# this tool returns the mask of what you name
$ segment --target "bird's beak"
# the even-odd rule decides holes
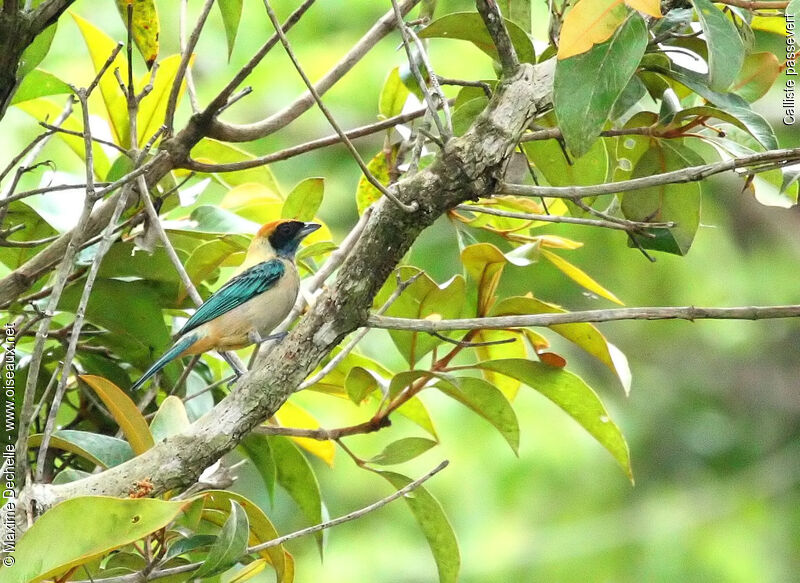
[[[322,227],[321,225],[313,222],[307,222],[298,232],[298,239],[301,239]]]

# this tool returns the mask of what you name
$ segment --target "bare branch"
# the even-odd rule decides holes
[[[713,175],[732,170],[747,169],[747,174],[760,172],[797,163],[800,159],[800,148],[792,149],[772,150],[699,166],[693,166],[677,170],[629,180],[589,186],[569,186],[565,187],[535,186],[501,183],[498,188],[498,193],[525,196],[577,199],[599,195],[616,194],[661,185],[699,181]]]
[[[306,85],[309,92],[328,121],[348,149],[360,168],[366,179],[379,191],[406,212],[415,212],[419,206],[417,202],[406,203],[402,201],[392,192],[388,189],[372,174],[356,149],[341,129],[333,116],[327,108],[303,69],[292,50],[290,43],[282,30],[279,22],[268,0],[264,0],[265,8],[287,54]]]
[[[403,330],[428,333],[457,330],[497,329],[542,326],[546,327],[561,324],[616,321],[623,320],[654,320],[679,319],[692,321],[702,319],[724,319],[747,320],[774,319],[800,317],[800,305],[759,307],[754,306],[721,308],[717,307],[660,307],[620,308],[557,313],[443,320],[436,321],[423,319],[397,318],[373,315],[368,318],[367,326],[374,328]]]
[[[315,104],[314,96],[307,92],[287,107],[263,120],[252,124],[238,125],[214,120],[209,129],[208,136],[220,140],[234,142],[250,141],[267,136],[286,126]],[[314,85],[316,92],[321,96],[344,76],[370,50],[395,27],[395,14],[391,10],[381,17],[377,22],[329,72]],[[400,7],[405,14],[421,0],[401,0]]]

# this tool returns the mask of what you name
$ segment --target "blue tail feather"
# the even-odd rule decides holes
[[[136,391],[149,379],[182,353],[198,340],[199,336],[196,334],[192,334],[183,337],[177,342],[149,368],[137,382],[131,387],[131,391]]]

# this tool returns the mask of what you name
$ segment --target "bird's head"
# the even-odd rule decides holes
[[[258,262],[277,256],[293,259],[300,243],[306,236],[320,228],[319,224],[311,222],[306,222],[290,219],[283,219],[267,223],[261,227],[252,241],[248,253],[248,260],[254,259]]]

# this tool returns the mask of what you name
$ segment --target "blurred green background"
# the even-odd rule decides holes
[[[629,441],[637,483],[633,488],[606,452],[589,435],[547,400],[530,390],[522,390],[514,404],[523,431],[518,459],[493,428],[463,407],[437,394],[423,394],[441,436],[441,445],[399,470],[416,477],[446,457],[452,465],[428,484],[451,519],[461,544],[463,582],[548,581],[674,581],[789,582],[800,578],[800,328],[796,319],[760,322],[620,322],[601,325],[602,332],[628,356],[633,374],[632,394],[627,399],[612,373],[553,339],[555,347],[600,394]],[[659,255],[655,264],[628,247],[623,233],[568,226],[546,227],[543,231],[583,241],[586,246],[567,255],[629,305],[764,305],[797,302],[800,285],[800,213],[796,210],[762,206],[741,190],[741,179],[718,177],[703,184],[703,225],[687,258]],[[311,538],[288,544],[297,559],[297,580],[333,583],[359,581],[418,582],[435,580],[435,567],[420,529],[401,501],[328,532],[323,562]],[[390,5],[386,2],[320,0],[289,36],[311,79],[321,77]],[[356,219],[354,194],[359,172],[343,147],[336,146],[272,166],[284,189],[309,176],[325,176],[327,190],[321,216],[340,238]],[[242,26],[231,62],[227,64],[223,27],[216,8],[198,46],[195,75],[201,103],[210,98],[272,31],[260,1],[245,0]],[[324,99],[346,129],[375,121],[379,90],[388,71],[405,60],[394,34],[368,55]],[[254,121],[282,107],[300,93],[303,85],[278,47],[247,81],[255,91],[223,115],[228,121]],[[337,517],[390,493],[387,483],[361,470],[339,451],[333,470],[313,459],[329,514]],[[537,297],[573,309],[611,307],[607,301],[589,296],[547,264],[507,269],[501,293],[533,292]],[[53,47],[42,67],[79,86],[93,77],[85,47],[70,17],[61,21]],[[453,227],[442,221],[422,235],[409,259],[441,282],[460,270]],[[493,78],[491,61],[468,43],[435,39],[429,47],[437,73],[454,79]],[[235,488],[263,504],[283,533],[304,525],[288,498],[278,494],[272,507],[254,468],[244,465]],[[279,134],[245,146],[254,153],[265,153],[332,133],[321,114],[312,110]],[[328,428],[362,420],[352,406],[325,395],[309,394],[298,397]],[[12,108],[4,121],[4,161],[39,131],[29,118]],[[781,77],[772,92],[754,106],[773,123],[783,147],[800,146],[797,130],[780,122]],[[125,33],[112,2],[77,1],[74,10],[122,40]],[[419,431],[401,420],[380,435],[352,437],[347,443],[362,456],[376,454],[390,439]],[[162,57],[177,52],[177,2],[160,2]],[[368,354],[391,354],[397,371],[403,365],[386,333],[372,331],[362,346]],[[56,139],[46,151],[62,171],[81,176],[80,162]],[[356,142],[365,159],[372,157],[382,146],[381,135]],[[469,1],[440,1],[437,14],[473,8]],[[757,41],[778,51],[783,39],[759,34]],[[276,0],[278,14],[285,16],[297,3]],[[542,31],[541,6],[534,9],[534,32]],[[185,102],[177,126],[189,113]]]

